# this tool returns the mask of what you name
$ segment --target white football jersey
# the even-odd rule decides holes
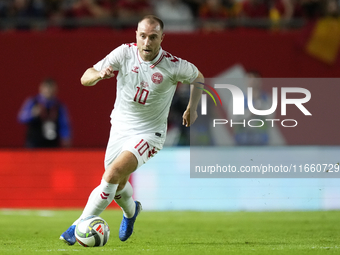
[[[164,138],[167,127],[167,119],[172,99],[178,82],[185,83],[191,83],[198,77],[198,69],[192,64],[182,59],[176,57],[161,49],[155,59],[149,62],[142,61],[136,43],[122,45],[116,48],[103,59],[93,66],[99,71],[111,65],[114,70],[118,70],[116,99],[113,110],[111,114],[111,121],[112,127],[117,133],[125,134],[158,133]]]

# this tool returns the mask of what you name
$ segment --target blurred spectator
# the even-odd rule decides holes
[[[190,9],[189,6],[184,3],[180,0],[161,0],[156,2],[154,7],[156,15],[160,17],[164,21],[166,25],[164,28],[165,31],[174,31],[178,32],[182,31],[194,31],[194,18]]]
[[[71,133],[69,119],[66,108],[56,97],[57,91],[57,85],[55,81],[49,78],[42,81],[39,87],[39,93],[37,96],[27,99],[24,103],[18,115],[19,122],[27,125],[26,140],[25,146],[29,148],[58,147],[62,146],[65,147],[69,147],[71,143]]]
[[[326,16],[331,17],[333,17],[338,18],[339,16],[339,5],[337,1],[338,0],[328,0],[326,4],[325,10],[326,14]]]
[[[223,4],[227,9],[229,19],[230,18],[235,18],[239,16],[241,12],[242,8],[242,4],[241,1],[237,0],[225,0],[221,2],[223,3]]]
[[[105,18],[111,16],[111,8],[110,1],[108,0],[73,0],[73,1],[66,12],[66,16],[71,17],[81,18],[82,17]]]
[[[279,12],[281,16],[286,17],[290,17],[292,13],[293,9],[293,5],[292,0],[245,0],[242,5],[242,11],[243,15],[249,18],[268,18],[270,15],[271,10],[275,9]]]
[[[337,15],[339,8],[339,1],[337,0],[286,0],[284,1],[289,1],[291,6],[291,17],[294,18],[302,18],[306,21],[315,21],[320,18],[326,16],[337,16],[338,14]]]
[[[10,6],[10,1],[0,1],[0,17],[3,18],[7,17],[9,12]]]
[[[122,28],[135,28],[136,24],[135,26],[136,21],[138,21],[143,17],[148,14],[153,13],[152,7],[149,2],[150,1],[144,0],[118,0],[116,7],[115,7],[117,11],[116,14],[118,17],[119,21],[123,24]]]
[[[45,6],[45,4],[43,0],[13,0],[9,6],[8,7],[8,14],[7,16],[16,20],[15,27],[17,29],[27,29],[36,28],[34,22],[27,23],[27,18],[34,19],[41,19],[46,17]]]
[[[287,15],[287,17],[291,19],[295,19],[298,18],[298,19],[303,17],[302,10],[301,0],[286,0],[286,6],[288,6]]]
[[[164,19],[167,25],[164,29],[175,31],[192,31],[197,25],[196,21],[201,22],[205,31],[220,31],[231,26],[271,27],[288,26],[291,20],[296,22],[290,27],[300,27],[304,24],[300,20],[314,21],[321,17],[336,15],[340,0],[215,0],[1,0],[0,5],[1,29],[43,29],[54,26],[72,28],[80,26],[113,26],[117,28],[135,28],[135,22],[147,14],[154,13]],[[245,19],[238,20],[239,16]],[[78,22],[81,17],[82,21]]]
[[[328,16],[329,17],[338,17],[339,13],[339,5],[340,1],[336,0],[290,0],[290,1],[292,8],[292,18],[302,18],[306,21],[308,22],[309,21],[313,22],[317,20],[322,17]]]
[[[245,119],[245,124],[251,119],[259,119],[263,121],[264,125],[261,127],[251,127],[247,125],[235,125],[233,126],[235,141],[237,145],[267,145],[269,142],[269,125],[265,119],[270,119],[274,116],[261,116],[255,115],[249,110],[247,102],[248,98],[245,95],[245,112],[244,116],[240,116],[241,119],[237,119],[237,115],[233,115],[233,120],[241,122]],[[260,110],[265,110],[269,109],[272,105],[272,99],[267,93],[262,90],[262,83],[260,74],[256,71],[249,71],[246,78],[247,88],[251,86],[253,93],[252,102],[255,109]]]
[[[323,16],[324,12],[324,5],[327,0],[299,0],[299,4],[301,5],[302,13],[302,15],[305,19],[310,20],[314,20],[319,18]]]
[[[251,18],[267,18],[269,17],[270,5],[270,1],[266,0],[244,0],[242,6],[242,14],[244,17]]]
[[[47,0],[45,6],[48,19],[49,19],[53,21],[57,21],[62,19],[64,15],[63,14],[62,10],[63,2],[65,1],[55,0],[49,0],[48,2]]]
[[[105,25],[108,23],[102,23],[107,19],[111,18],[113,5],[111,0],[64,0],[61,4],[55,3],[54,6],[50,4],[51,12],[49,17],[51,21],[55,24],[64,28],[76,28],[80,25],[82,27],[87,27],[85,26],[94,27],[100,27]]]
[[[256,22],[259,22],[268,20],[272,23],[262,23],[257,24],[262,27],[279,27],[279,25],[284,26],[288,25],[294,15],[295,7],[296,3],[293,2],[297,0],[245,0],[242,4],[241,16],[245,18],[255,19]]]
[[[203,24],[202,27],[204,31],[220,31],[224,29],[225,25],[225,19],[228,18],[228,12],[227,8],[223,5],[222,0],[207,0],[200,8],[199,12],[199,16],[202,20]]]
[[[206,1],[204,0],[183,0],[184,3],[188,5],[191,10],[194,17],[197,18],[199,16],[199,12],[200,6]]]

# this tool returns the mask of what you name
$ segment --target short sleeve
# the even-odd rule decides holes
[[[124,44],[118,47],[109,53],[108,55],[93,66],[97,71],[100,71],[105,68],[111,65],[112,67],[115,71],[119,70],[122,64],[122,63],[126,57],[127,51],[126,53],[127,49],[128,46]]]
[[[197,67],[191,63],[185,60],[181,60],[176,78],[177,81],[185,84],[189,84],[193,82],[197,77],[199,72]]]

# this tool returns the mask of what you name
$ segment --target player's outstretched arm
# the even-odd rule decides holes
[[[198,116],[197,111],[198,104],[201,97],[202,91],[203,90],[196,88],[198,87],[203,88],[204,78],[203,74],[200,71],[197,77],[190,86],[191,86],[191,89],[189,102],[185,111],[182,118],[183,118],[183,122],[182,124],[187,127],[188,127],[194,123]]]
[[[81,78],[81,84],[85,86],[92,86],[96,84],[99,81],[103,79],[106,79],[114,77],[114,71],[112,67],[110,66],[109,66],[99,71],[98,71],[92,67],[87,69],[84,73]]]

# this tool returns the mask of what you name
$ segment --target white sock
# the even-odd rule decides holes
[[[127,218],[131,218],[134,216],[136,207],[135,203],[132,197],[133,191],[133,189],[130,183],[128,181],[125,186],[122,190],[116,192],[115,196],[114,198],[116,203],[122,208],[124,216]]]
[[[101,184],[93,190],[89,197],[89,198],[81,216],[71,225],[76,225],[80,220],[86,217],[91,215],[95,215],[99,216],[113,200],[117,189],[118,188],[118,184],[111,184],[102,179]]]

